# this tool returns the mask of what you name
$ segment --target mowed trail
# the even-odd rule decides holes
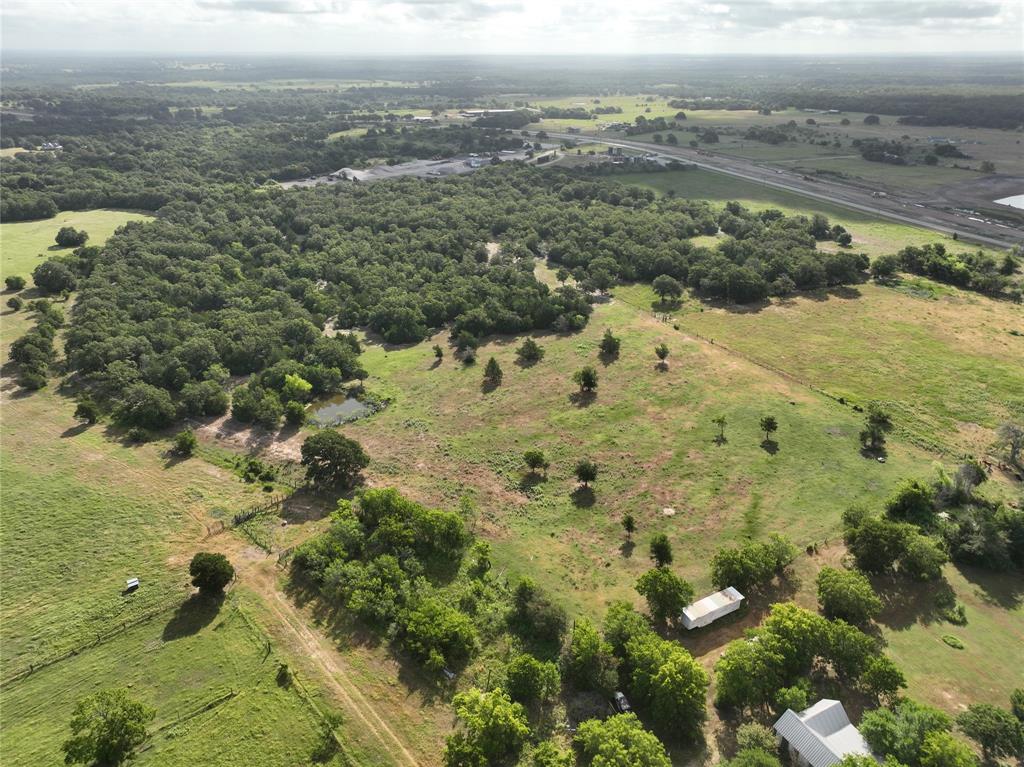
[[[307,625],[306,618],[278,588],[276,568],[271,558],[257,560],[247,557],[237,557],[236,574],[243,587],[260,597],[264,605],[277,620],[271,631],[279,636],[293,650],[300,650],[311,660],[321,673],[321,681],[345,709],[350,721],[357,719],[378,739],[388,752],[396,758],[396,763],[418,767],[420,763],[377,711],[373,705],[350,680],[350,672],[342,657],[325,636]]]

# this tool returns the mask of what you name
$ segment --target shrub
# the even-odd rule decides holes
[[[194,432],[189,428],[178,433],[174,439],[174,450],[179,454],[187,457],[193,455],[198,443]]]
[[[19,275],[10,275],[5,278],[5,285],[7,290],[16,292],[24,289],[26,282],[25,278]]]
[[[7,300],[6,304],[11,310],[16,312],[21,310],[24,305],[23,299],[17,296],[13,296]]]

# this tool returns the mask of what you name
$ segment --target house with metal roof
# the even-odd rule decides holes
[[[801,767],[829,767],[838,763],[848,754],[872,755],[870,748],[855,726],[851,723],[841,701],[822,699],[809,708],[799,713],[788,709],[774,725],[774,729],[781,742],[788,747],[792,764]]]

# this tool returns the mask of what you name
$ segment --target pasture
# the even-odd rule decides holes
[[[135,627],[106,644],[102,644],[4,687],[3,747],[6,764],[12,767],[62,763],[61,743],[68,735],[67,724],[77,699],[103,688],[129,686],[134,697],[156,708],[156,718],[149,729],[153,736],[134,762],[140,765],[177,765],[197,762],[206,765],[235,765],[245,763],[306,764],[321,740],[322,718],[299,683],[282,684],[277,677],[282,661],[242,609],[230,599],[222,606],[191,605]],[[342,763],[337,755],[332,763]]]
[[[467,495],[480,510],[479,527],[495,540],[495,561],[510,574],[531,574],[578,613],[599,615],[610,598],[634,599],[633,581],[648,565],[646,544],[652,534],[665,531],[676,546],[676,567],[700,588],[708,588],[707,541],[723,544],[784,529],[800,546],[834,537],[840,512],[856,500],[878,505],[900,478],[919,475],[928,460],[916,448],[895,444],[886,465],[861,457],[856,440],[861,418],[849,408],[658,320],[649,311],[617,299],[597,307],[588,328],[578,335],[537,337],[548,355],[532,368],[516,365],[515,348],[520,339],[496,338],[480,349],[478,365],[465,367],[449,355],[435,367],[429,342],[398,350],[371,344],[364,356],[371,391],[395,400],[384,412],[341,428],[368,447],[374,484],[397,484],[428,502],[452,506]],[[586,363],[597,367],[601,382],[593,401],[579,397],[570,375]],[[571,467],[582,457],[595,459],[601,472],[592,492],[577,490]],[[544,450],[552,464],[546,476],[527,475],[522,464],[522,451],[536,447]],[[493,354],[505,372],[503,384],[490,393],[481,389],[482,364]],[[600,360],[597,345],[606,327],[622,339],[621,355],[615,360]],[[763,446],[758,421],[763,414],[779,418],[778,450]],[[621,518],[628,511],[636,516],[639,530],[631,543],[622,532]],[[669,370],[658,370],[653,348],[662,341],[670,346]],[[724,443],[712,418],[727,417]]]
[[[64,211],[51,218],[31,221],[1,223],[0,231],[0,279],[13,275],[19,275],[29,279],[32,271],[38,264],[55,255],[70,254],[73,248],[62,248],[55,243],[55,237],[60,228],[67,226],[87,231],[89,235],[88,245],[101,245],[120,226],[130,221],[151,219],[149,215],[127,211],[102,209],[89,211]]]

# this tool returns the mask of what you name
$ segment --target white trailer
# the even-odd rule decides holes
[[[708,625],[719,618],[739,609],[745,596],[732,586],[728,588],[707,596],[689,605],[683,610],[681,618],[683,625],[690,630]]]

